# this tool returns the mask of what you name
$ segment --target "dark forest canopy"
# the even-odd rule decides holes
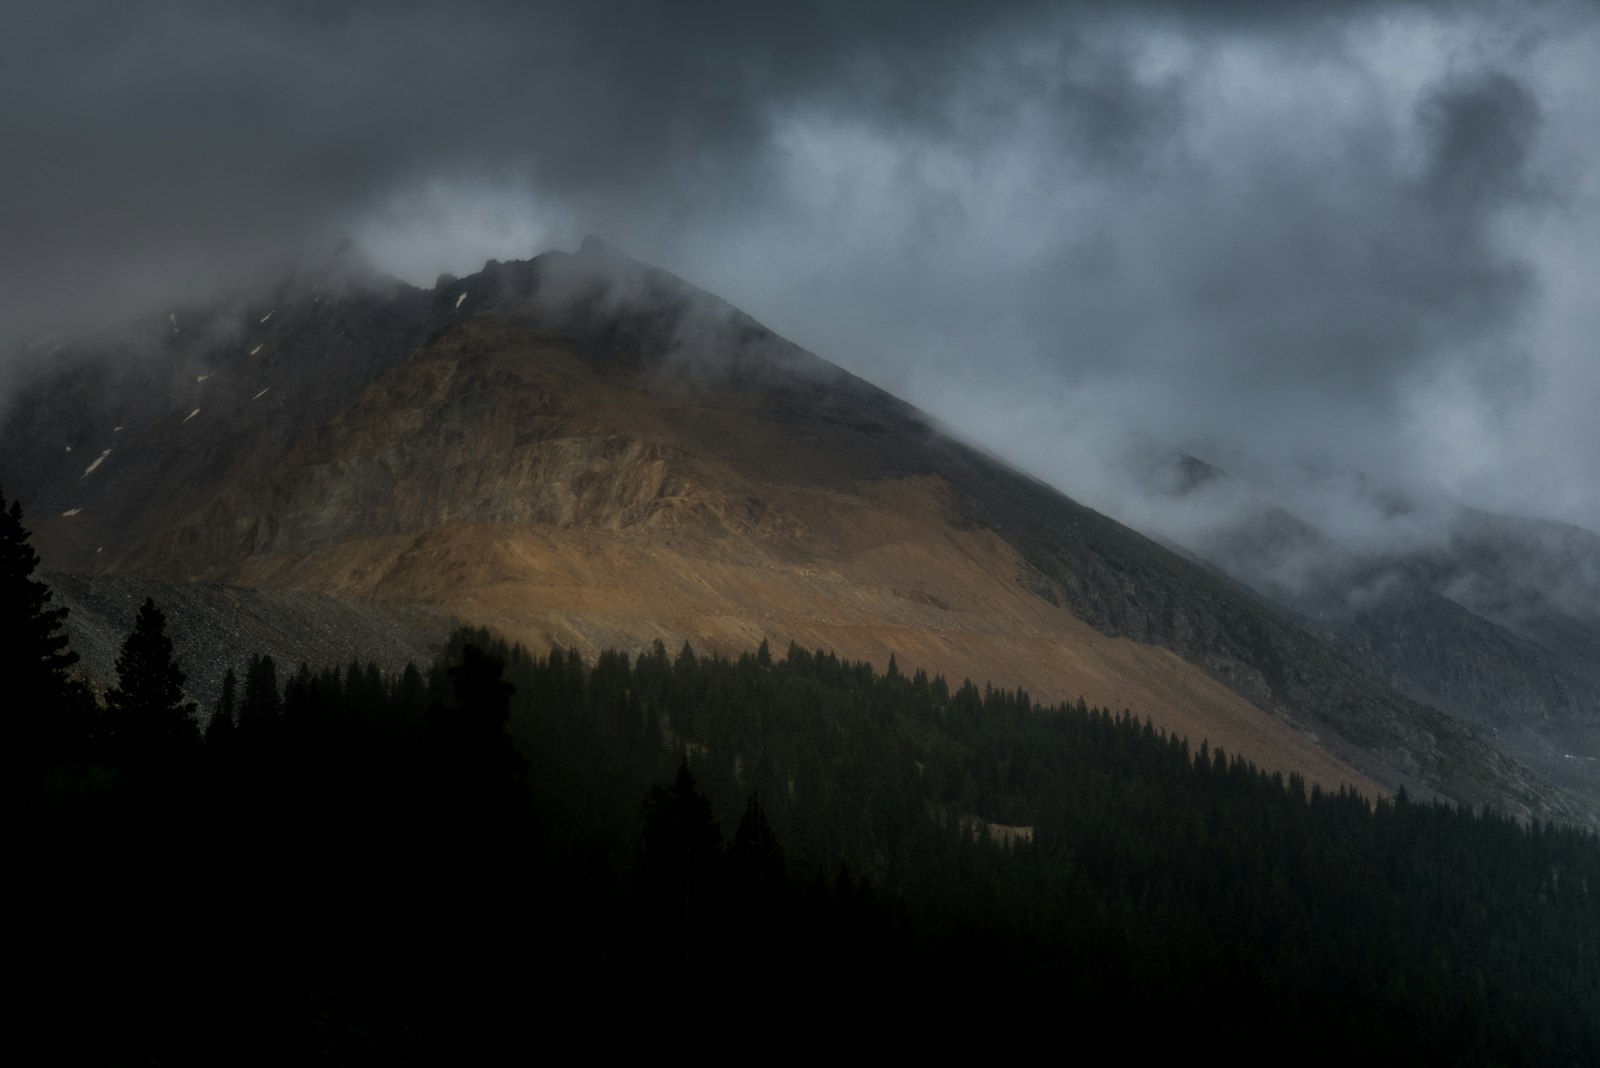
[[[1519,825],[1493,813],[1376,801],[1270,774],[1202,745],[1197,751],[1124,713],[1039,705],[1022,693],[872,667],[795,647],[725,659],[657,645],[646,654],[603,653],[591,664],[568,650],[537,657],[485,633],[460,631],[436,664],[386,677],[374,665],[279,666],[257,655],[208,717],[180,732],[155,605],[140,616],[121,699],[85,709],[85,696],[60,670],[8,703],[17,738],[6,847],[16,859],[24,902],[12,914],[28,1008],[57,1059],[452,1063],[471,1058],[471,1043],[537,1046],[573,1028],[658,1017],[679,1029],[602,1030],[607,1043],[665,1049],[680,1030],[684,1012],[727,1034],[810,1034],[802,1020],[866,1017],[903,1047],[939,1046],[965,1029],[1009,1042],[1131,1035],[1129,1048],[1206,1046],[1240,1055],[1419,1063],[1579,1064],[1600,1060],[1600,841],[1574,828]],[[60,624],[40,603],[6,602],[8,635]]]

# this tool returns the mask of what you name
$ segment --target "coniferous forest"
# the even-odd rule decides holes
[[[259,654],[230,672],[215,708],[188,705],[159,605],[144,604],[117,662],[118,685],[99,697],[78,681],[18,510],[0,500],[0,586],[8,712],[6,844],[12,896],[7,944],[22,1061],[57,1063],[470,1063],[574,1050],[777,1056],[797,1047],[949,1051],[970,1040],[997,1054],[1179,1053],[1327,1063],[1600,1064],[1600,841],[1587,832],[1436,805],[1321,791],[1103,709],[1041,706],[1024,694],[843,661],[823,651],[759,649],[731,661],[683,649],[535,656],[479,632],[458,632],[436,662],[388,677],[371,665],[281,665]]]

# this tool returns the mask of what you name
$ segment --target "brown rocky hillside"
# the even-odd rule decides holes
[[[309,593],[380,612],[427,610],[488,626],[529,646],[640,647],[656,639],[735,653],[762,641],[829,647],[844,656],[1028,689],[1035,697],[1127,708],[1159,725],[1321,783],[1375,792],[1400,786],[1527,813],[1589,820],[1582,802],[1545,783],[1449,718],[1384,686],[1234,585],[941,433],[909,406],[776,337],[739,312],[674,278],[589,241],[579,254],[552,253],[421,291],[370,287],[328,301],[302,284],[279,293],[270,320],[261,304],[221,314],[209,333],[142,356],[142,383],[106,398],[94,389],[109,359],[91,344],[29,394],[27,418],[6,426],[5,485],[25,502],[47,565],[79,574]]]

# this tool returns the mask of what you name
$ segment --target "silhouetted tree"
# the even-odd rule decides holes
[[[194,703],[185,700],[182,687],[187,678],[173,658],[173,646],[165,631],[165,617],[152,599],[146,598],[117,660],[118,685],[106,696],[108,722],[119,753],[132,760],[164,762],[179,759],[193,748],[198,739]]]
[[[235,714],[237,679],[233,668],[229,667],[224,675],[222,691],[205,730],[205,739],[207,746],[225,745],[236,727]]]
[[[284,685],[282,700],[282,719],[286,736],[294,740],[291,744],[304,745],[309,739],[327,728],[327,699],[329,695],[324,693],[324,679],[332,693],[332,698],[336,704],[343,693],[338,670],[329,670],[320,678],[312,670],[308,662],[302,661],[295,673]]]
[[[729,859],[738,878],[760,893],[770,894],[783,885],[787,878],[786,857],[782,846],[768,820],[757,795],[751,794],[729,848]]]
[[[239,711],[239,726],[242,732],[256,733],[277,727],[282,719],[283,703],[277,680],[275,664],[271,655],[253,655],[247,669],[243,698]]]
[[[717,915],[720,896],[723,856],[721,832],[707,797],[700,793],[685,759],[671,785],[653,787],[643,804],[647,892],[658,913],[658,931],[688,964],[695,945],[704,941],[704,932]]]
[[[448,671],[454,697],[454,707],[436,705],[430,715],[430,735],[442,758],[454,765],[459,773],[474,778],[485,776],[503,778],[520,772],[522,763],[505,731],[515,687],[503,679],[504,660],[486,653],[478,645],[467,645],[462,651],[462,660]]]
[[[461,649],[461,660],[447,671],[453,694],[452,703],[437,702],[430,706],[424,742],[425,764],[435,793],[430,815],[437,831],[463,844],[471,837],[485,843],[502,834],[506,820],[516,817],[523,792],[519,778],[526,766],[505,730],[514,687],[503,679],[504,660],[487,654],[474,643]]]
[[[88,703],[87,695],[71,684],[65,672],[78,659],[62,629],[68,610],[50,607],[50,587],[32,576],[40,560],[29,543],[30,532],[23,526],[20,504],[7,502],[0,492],[0,679],[8,692],[9,716],[11,780],[26,767],[34,770],[68,744],[63,736],[74,733],[69,714]]]
[[[5,495],[0,491],[0,604],[5,605],[3,641],[0,647],[4,673],[14,692],[31,692],[46,696],[58,692],[65,680],[65,672],[79,657],[68,648],[68,640],[62,629],[68,609],[50,607],[51,591],[45,583],[32,578],[40,560],[28,541],[30,533],[23,525],[20,503],[13,501],[7,509]]]

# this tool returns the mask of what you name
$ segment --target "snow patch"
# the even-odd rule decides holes
[[[275,309],[269,312],[259,320],[259,323],[265,323],[272,318],[273,314],[275,313]]]
[[[121,431],[125,428],[120,425],[113,428],[113,434]]]
[[[467,297],[468,293],[464,291],[459,295],[454,307],[459,309]]]
[[[259,344],[252,349],[250,351],[248,355],[253,356],[260,352],[264,346],[264,342],[263,344]]]
[[[104,460],[108,457],[112,450],[108,448],[95,460],[87,467],[80,478],[86,477],[99,467]]]
[[[72,451],[72,447],[68,444],[65,448],[66,452],[70,452]]]
[[[207,373],[209,374],[201,375],[196,377],[196,382],[199,383],[203,382],[209,378],[212,373]]]
[[[179,424],[182,425],[192,419],[197,415],[198,415],[201,409],[196,408]]]
[[[265,393],[269,391],[270,387],[267,387],[262,390],[253,397],[251,399],[252,401],[258,399],[264,395]]]
[[[62,517],[70,517],[78,515],[81,511],[81,508],[73,508],[61,513]]]

